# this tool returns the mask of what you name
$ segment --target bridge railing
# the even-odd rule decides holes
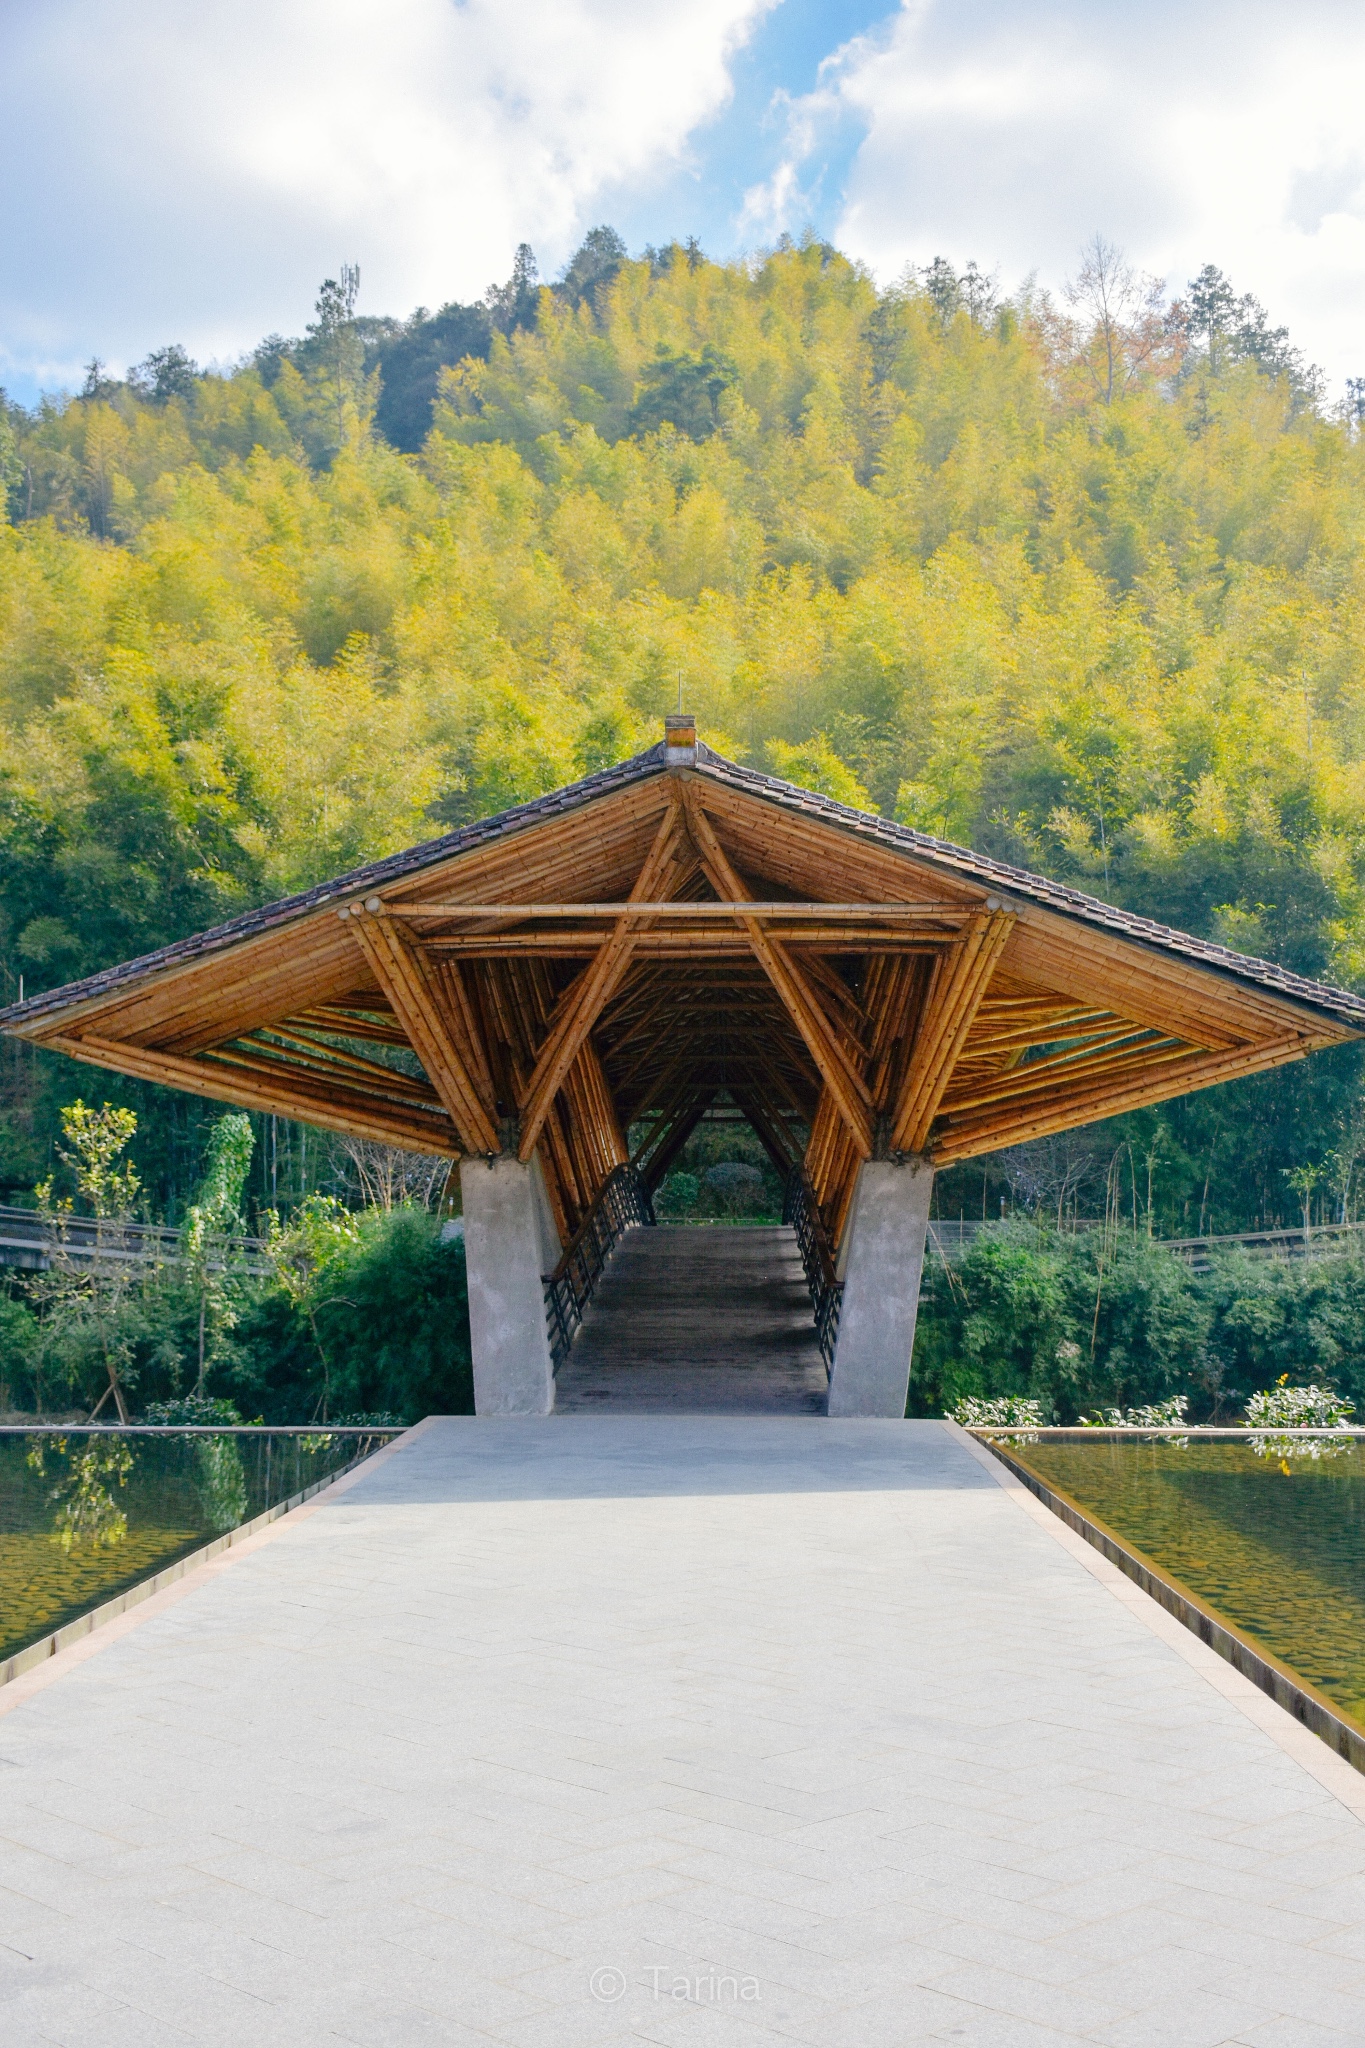
[[[584,1314],[612,1252],[629,1229],[656,1224],[650,1192],[636,1167],[628,1164],[614,1168],[552,1273],[543,1279],[551,1355],[556,1374],[567,1357]]]
[[[844,1284],[838,1279],[835,1262],[814,1189],[804,1169],[798,1167],[788,1178],[783,1220],[795,1230],[811,1295],[818,1339],[827,1368],[832,1369]]]
[[[35,1271],[49,1270],[55,1255],[61,1262],[88,1266],[177,1264],[186,1256],[181,1232],[164,1226],[65,1215],[54,1223],[35,1210],[0,1205],[0,1265]],[[209,1239],[209,1267],[214,1270],[232,1261],[257,1274],[267,1271],[264,1239],[216,1234]]]

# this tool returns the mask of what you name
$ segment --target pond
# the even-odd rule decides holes
[[[337,1471],[393,1434],[254,1430],[208,1434],[128,1431],[87,1433],[52,1429],[0,1435],[0,1661]]]
[[[1184,1448],[1170,1441],[1058,1439],[1008,1445],[1008,1454],[1186,1590],[1196,1602],[1317,1691],[1351,1721],[1365,1729],[1365,1442],[1327,1444],[1319,1456],[1305,1455],[1302,1442],[1283,1454],[1272,1442],[1261,1456],[1250,1443],[1189,1440]]]

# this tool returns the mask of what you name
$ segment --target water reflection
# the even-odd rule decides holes
[[[85,1432],[58,1429],[0,1434],[0,1660],[5,1658],[225,1533],[334,1474],[396,1434],[395,1430],[286,1432],[270,1430]]]
[[[1264,1443],[1191,1441],[1183,1449],[1165,1441],[1045,1441],[1010,1454],[1096,1519],[1282,1664],[1291,1668],[1353,1720],[1365,1727],[1365,1444],[1348,1438],[1316,1439],[1319,1454],[1303,1453],[1304,1437],[1277,1442],[1275,1432],[1264,1432]]]
[[[60,1474],[46,1501],[56,1507],[51,1539],[68,1555],[74,1547],[113,1548],[127,1536],[127,1515],[115,1499],[110,1486],[125,1486],[135,1460],[127,1442],[88,1441],[80,1450],[73,1450],[69,1437],[30,1438],[27,1456],[28,1467],[43,1479]]]

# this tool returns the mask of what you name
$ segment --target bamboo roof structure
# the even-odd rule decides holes
[[[0,1013],[5,1032],[94,1065],[217,1100],[448,1158],[505,1153],[539,1157],[566,1242],[611,1171],[631,1158],[656,1185],[706,1111],[719,1102],[741,1110],[782,1172],[804,1165],[837,1245],[862,1160],[913,1152],[944,1165],[1266,1069],[1365,1034],[1365,1000],[1127,913],[1067,887],[735,765],[697,741],[689,720],[671,717],[665,742],[615,768]]]

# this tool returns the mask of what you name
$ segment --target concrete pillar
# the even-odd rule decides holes
[[[558,1260],[559,1250],[538,1161],[525,1165],[508,1153],[491,1160],[469,1158],[461,1163],[461,1180],[476,1414],[544,1416],[554,1409],[554,1381],[541,1279]]]
[[[870,1161],[862,1165],[845,1236],[844,1288],[827,1411],[831,1417],[904,1417],[933,1177],[932,1166],[922,1158],[906,1157],[898,1161]]]

